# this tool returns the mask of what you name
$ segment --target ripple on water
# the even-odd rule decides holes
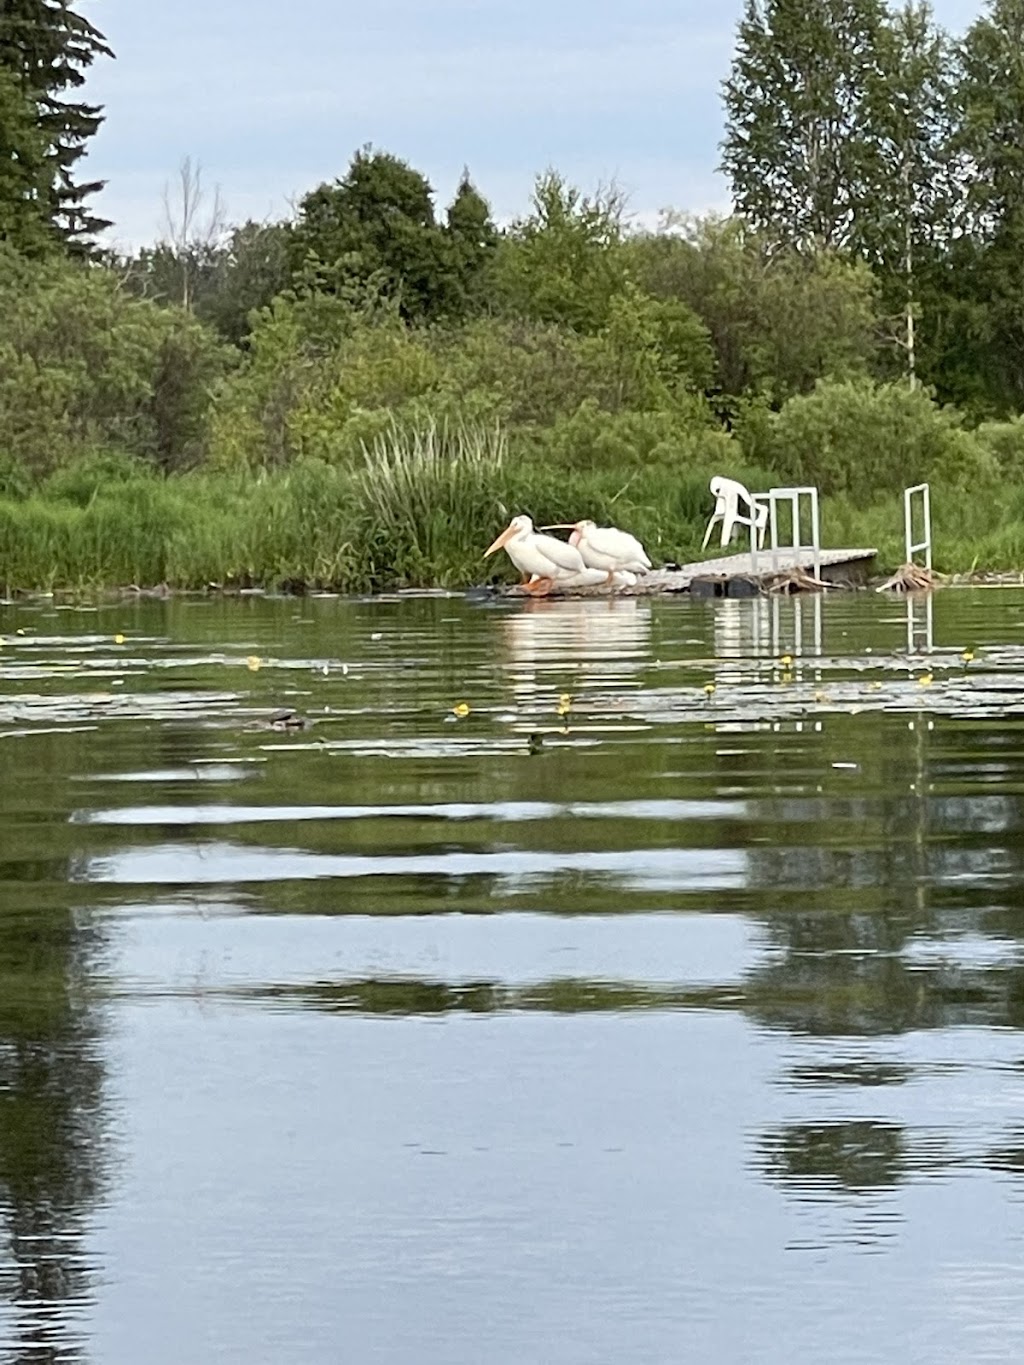
[[[335,1359],[339,1339],[353,1358],[389,1362],[645,1359],[758,1360],[1016,1360],[1023,1280],[1024,940],[1017,891],[1024,875],[1023,593],[946,593],[926,607],[869,595],[763,602],[610,601],[464,604],[459,601],[223,600],[100,603],[89,613],[0,605],[0,736],[5,737],[0,831],[0,1340],[22,1356],[174,1365],[183,1360]],[[308,723],[300,733],[267,733],[285,707]]]

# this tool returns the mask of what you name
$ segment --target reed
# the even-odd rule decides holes
[[[363,463],[354,480],[354,546],[368,587],[396,582],[414,585],[473,581],[483,529],[508,516],[503,496],[507,477],[507,439],[500,425],[470,426],[431,421],[409,429],[394,422],[363,449]]]
[[[568,470],[509,445],[500,427],[429,423],[407,429],[393,423],[364,448],[361,466],[353,470],[317,461],[299,462],[284,470],[259,473],[198,471],[164,478],[130,465],[97,479],[94,466],[68,469],[27,497],[0,497],[0,583],[11,589],[101,588],[130,585],[199,589],[209,584],[302,585],[357,591],[404,585],[468,586],[491,576],[513,577],[504,556],[483,563],[482,552],[512,515],[525,511],[539,525],[587,516],[627,528],[643,540],[655,562],[696,560],[711,504],[707,483],[714,470],[659,462],[628,471],[602,468]],[[996,501],[989,491],[933,490],[935,567],[942,572],[1018,569],[1024,564],[1024,487],[1013,486]],[[889,572],[903,562],[902,504],[897,492],[865,507],[839,496],[823,500],[822,521],[826,544],[879,547],[879,568]],[[753,488],[779,481],[768,470],[735,471]]]

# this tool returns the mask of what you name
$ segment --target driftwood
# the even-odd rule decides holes
[[[770,593],[790,595],[800,592],[821,592],[835,585],[826,582],[820,578],[816,578],[801,567],[796,566],[785,571],[764,577],[765,589]]]
[[[875,589],[879,592],[889,591],[902,594],[933,590],[938,584],[937,576],[929,569],[907,562],[892,577]]]

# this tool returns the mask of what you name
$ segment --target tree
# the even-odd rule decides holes
[[[878,0],[748,0],[732,74],[724,89],[728,120],[722,163],[731,176],[737,209],[765,240],[807,251],[842,249],[867,261],[879,282],[886,341],[902,355],[902,365],[913,387],[921,367],[922,339],[925,377],[931,381],[940,363],[936,348],[949,302],[942,292],[942,264],[961,223],[963,186],[953,135],[951,44],[923,0],[911,0],[893,14]]]
[[[961,221],[962,192],[953,138],[951,45],[945,33],[934,25],[929,5],[912,0],[889,18],[880,33],[879,70],[871,88],[866,133],[876,158],[873,192],[859,212],[852,243],[876,271],[888,312],[901,315],[894,339],[904,355],[906,373],[913,388],[918,374],[918,325],[923,297],[928,293],[930,305],[925,314],[926,337],[934,343],[941,302],[936,295],[937,272]]]
[[[957,101],[960,123],[957,141],[970,170],[966,228],[975,249],[975,271],[969,280],[960,272],[969,298],[983,307],[975,310],[976,338],[984,348],[995,408],[1020,410],[1024,403],[1024,0],[990,0],[988,11],[970,27],[961,45]]]
[[[882,0],[746,0],[730,75],[724,85],[726,132],[722,147],[722,168],[729,177],[736,211],[764,235],[803,249],[844,248],[852,244],[859,213],[875,191],[867,114],[879,69],[879,51],[885,12]]]
[[[731,400],[753,392],[777,405],[793,394],[808,392],[819,378],[866,374],[877,351],[875,284],[868,267],[829,250],[808,254],[754,233],[737,218],[692,220],[669,211],[659,233],[638,235],[626,245],[628,267],[640,284],[658,299],[678,301],[690,307],[708,330],[715,353],[717,377],[728,412]]]
[[[356,153],[344,179],[320,186],[303,197],[291,239],[292,268],[297,275],[325,290],[373,287],[396,302],[405,320],[420,323],[457,313],[472,254],[468,249],[472,236],[470,220],[479,219],[480,205],[470,205],[468,190],[453,203],[455,218],[446,231],[435,219],[432,188],[425,177],[396,156],[366,148]],[[453,254],[453,241],[460,249],[458,260]]]
[[[196,304],[196,315],[215,327],[226,340],[239,344],[250,334],[252,313],[268,306],[276,295],[288,287],[290,280],[289,260],[290,224],[283,222],[259,223],[251,220],[232,229],[226,241],[216,253],[213,271],[206,290]]]
[[[37,123],[35,106],[25,95],[20,84],[7,69],[0,67],[0,241],[26,255],[41,254],[54,240],[47,216],[47,196],[50,178],[46,155],[46,143]]]
[[[477,190],[465,169],[455,196],[446,213],[446,232],[449,248],[453,310],[461,318],[477,312],[484,280],[498,243],[498,233],[492,219],[489,204]]]
[[[56,254],[40,262],[29,261],[0,245],[0,429],[3,453],[36,478],[82,454],[99,449],[122,451],[174,469],[201,457],[212,388],[232,359],[227,347],[179,308],[163,308],[131,297],[119,284],[113,272]]]
[[[589,335],[606,326],[612,299],[622,292],[626,278],[623,245],[625,200],[615,188],[588,196],[564,180],[556,171],[548,171],[537,179],[533,195],[533,212],[512,224],[502,241],[495,265],[493,287],[498,307],[512,316],[528,320],[565,325]]]
[[[212,202],[208,201],[202,178],[202,165],[186,156],[180,165],[175,190],[166,184],[163,191],[164,235],[157,249],[164,249],[176,264],[180,288],[178,300],[186,311],[191,311],[195,288],[195,276],[213,257],[226,229],[225,219],[219,186],[215,186]]]
[[[45,144],[50,179],[46,190],[47,216],[70,251],[89,251],[92,236],[110,224],[90,211],[87,201],[104,186],[102,181],[77,183],[74,168],[103,120],[99,106],[67,97],[84,84],[86,70],[98,56],[112,54],[101,32],[74,10],[69,0],[6,0],[0,16],[0,67],[11,74],[37,110],[37,124]]]

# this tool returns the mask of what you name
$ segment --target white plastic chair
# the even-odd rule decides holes
[[[722,526],[720,544],[723,548],[729,544],[737,525],[744,525],[756,532],[758,549],[763,547],[768,518],[768,507],[759,501],[738,481],[723,477],[715,477],[710,482],[710,490],[716,499],[715,510],[708,524],[702,547],[706,549],[715,525],[720,522]],[[749,510],[745,516],[740,510],[741,501]]]

